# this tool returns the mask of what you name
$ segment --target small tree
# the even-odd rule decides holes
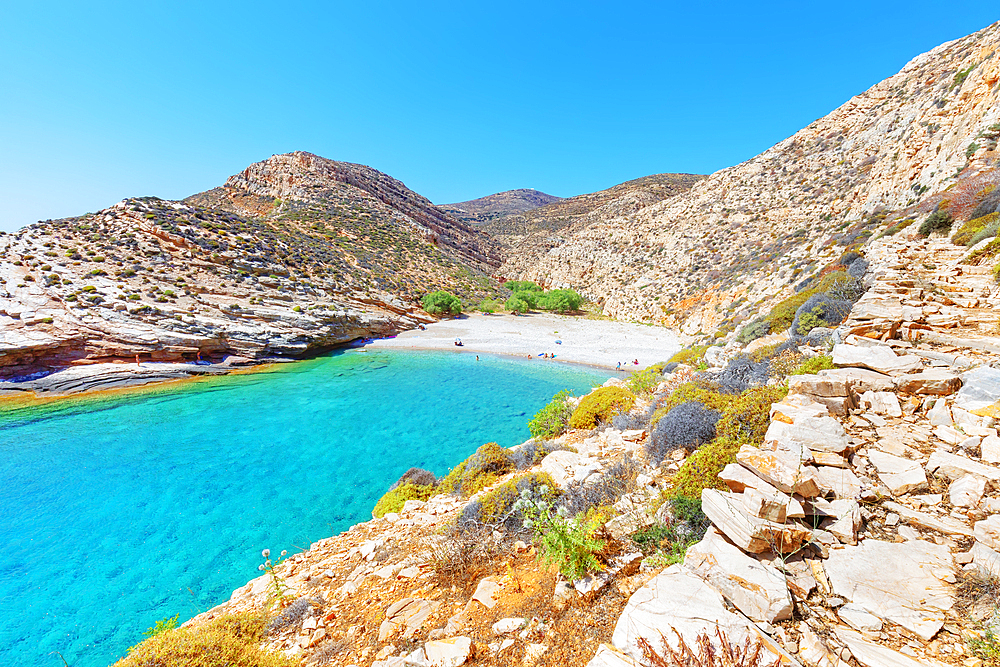
[[[435,291],[422,297],[421,302],[425,311],[433,315],[450,314],[456,315],[462,312],[461,302],[457,297],[446,291]]]
[[[544,309],[561,313],[578,310],[582,302],[582,298],[576,291],[569,289],[557,289],[542,294],[538,299],[538,305]]]
[[[503,286],[515,293],[522,291],[542,292],[542,287],[531,281],[507,281]]]
[[[528,312],[530,308],[529,304],[518,296],[516,295],[508,299],[505,304],[506,309],[514,313],[521,313]]]

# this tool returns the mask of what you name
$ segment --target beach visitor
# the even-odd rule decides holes
[[[135,357],[135,359],[137,366],[141,368],[140,359],[140,357],[138,353],[137,353]]]
[[[616,369],[617,371],[621,371],[621,363],[620,360],[617,364],[617,368]]]

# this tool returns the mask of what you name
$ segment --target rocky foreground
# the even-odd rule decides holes
[[[530,545],[497,541],[499,556],[450,578],[440,563],[460,560],[457,545],[442,535],[468,501],[445,495],[405,503],[404,508],[322,541],[278,566],[277,575],[290,606],[275,603],[275,580],[266,574],[234,592],[230,601],[188,622],[195,626],[223,614],[255,609],[281,613],[265,644],[306,665],[420,666],[529,664],[625,667],[651,664],[640,643],[696,646],[703,631],[718,645],[717,628],[732,642],[759,642],[765,656],[781,665],[892,667],[984,664],[972,649],[997,646],[989,633],[1000,599],[1000,442],[995,421],[1000,417],[1000,339],[996,337],[1000,290],[979,267],[963,264],[960,250],[944,242],[897,235],[869,245],[868,291],[834,334],[833,369],[789,378],[789,395],[770,407],[770,425],[761,448],[744,446],[719,477],[725,487],[704,489],[701,506],[713,526],[672,566],[628,550],[628,536],[644,526],[675,521],[668,508],[654,503],[688,453],[679,449],[658,468],[643,461],[646,430],[571,431],[556,442],[576,449],[549,453],[537,467],[562,488],[596,482],[628,453],[639,461],[634,488],[617,502],[605,530],[620,545],[603,570],[570,582],[538,562]],[[658,392],[669,391],[692,376],[684,366],[664,377]],[[732,343],[711,360],[719,367],[741,350]]]

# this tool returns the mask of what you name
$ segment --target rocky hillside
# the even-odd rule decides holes
[[[366,166],[329,161],[304,152],[271,157],[230,178],[226,185],[179,202],[148,198],[128,199],[99,212],[73,218],[41,222],[0,238],[0,377],[18,376],[66,364],[126,359],[181,360],[237,354],[251,359],[274,356],[301,356],[364,336],[389,334],[428,319],[415,304],[420,295],[437,288],[477,301],[498,289],[488,274],[499,264],[499,251],[485,235],[451,218],[394,179]]]
[[[518,254],[538,253],[559,242],[573,230],[586,227],[598,220],[630,215],[643,208],[685,191],[702,177],[689,174],[657,174],[629,181],[599,192],[584,194],[554,202],[521,214],[492,220],[481,228],[501,244],[511,247],[516,245]]]
[[[517,189],[490,195],[470,201],[439,205],[440,208],[453,217],[469,224],[480,225],[491,222],[496,222],[561,200],[561,198],[532,189]]]
[[[780,291],[805,277],[827,257],[869,234],[873,216],[881,211],[905,207],[993,166],[1000,155],[987,129],[1000,120],[1000,23],[914,58],[902,70],[758,156],[699,181],[689,191],[634,210],[608,211],[544,239],[518,242],[516,233],[502,237],[513,244],[501,275],[573,287],[603,302],[606,315],[676,326],[690,333],[709,332],[725,318],[725,312]]]

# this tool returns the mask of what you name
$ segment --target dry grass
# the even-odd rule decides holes
[[[762,661],[768,653],[759,639],[752,643],[749,637],[744,640],[742,646],[730,643],[725,633],[716,627],[718,646],[714,645],[708,634],[703,631],[696,638],[697,652],[693,651],[678,632],[673,630],[679,642],[678,651],[672,648],[664,635],[660,632],[662,654],[657,652],[645,638],[639,638],[638,644],[645,658],[652,667],[762,667]],[[779,667],[781,660],[780,656],[766,667]]]

